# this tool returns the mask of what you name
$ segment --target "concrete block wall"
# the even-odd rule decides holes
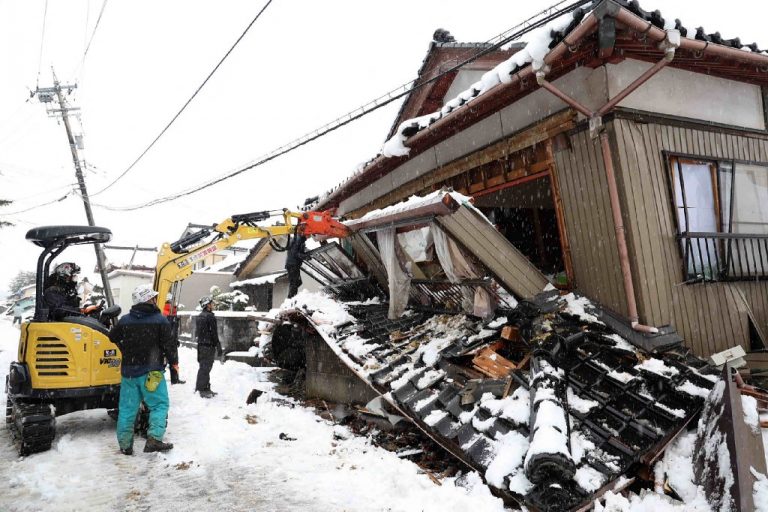
[[[306,337],[306,391],[307,397],[324,399],[334,402],[364,405],[377,396],[376,392],[369,387],[346,366],[339,359],[336,355],[319,336]]]

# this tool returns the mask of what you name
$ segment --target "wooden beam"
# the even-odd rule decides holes
[[[511,154],[547,140],[557,134],[574,128],[576,124],[576,113],[572,110],[568,109],[553,115],[532,127],[520,132],[492,145],[455,160],[401,186],[368,204],[346,215],[350,218],[357,218],[370,211],[393,204],[410,196],[429,189],[436,184],[450,179],[487,163],[504,159]],[[471,190],[471,183],[465,183],[463,188],[467,191]],[[510,171],[510,178],[514,179],[521,176],[514,176],[515,171]],[[539,164],[544,166],[544,161]]]

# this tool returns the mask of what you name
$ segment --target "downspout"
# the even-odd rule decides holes
[[[680,46],[680,32],[674,29],[666,31],[666,36],[659,46],[665,53],[663,58],[596,111],[592,111],[545,79],[549,66],[539,62],[535,69],[537,83],[569,105],[589,118],[590,132],[593,138],[599,136],[616,236],[616,241],[627,305],[628,315],[633,330],[645,333],[654,334],[659,332],[658,328],[639,323],[636,299],[626,240],[626,231],[624,226],[613,162],[613,157],[607,133],[602,124],[602,116],[609,112],[621,101],[662,69],[673,60],[676,48]]]

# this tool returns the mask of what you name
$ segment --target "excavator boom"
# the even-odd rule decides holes
[[[195,264],[211,254],[218,252],[244,240],[288,236],[299,234],[309,237],[314,235],[330,238],[342,238],[349,235],[349,230],[344,224],[333,218],[330,212],[294,212],[283,209],[279,215],[283,217],[282,223],[272,226],[260,226],[255,224],[274,216],[271,211],[256,212],[234,215],[209,229],[202,230],[172,243],[165,243],[160,247],[154,279],[154,288],[163,302],[173,287],[191,275]],[[210,235],[215,235],[212,240],[203,243]],[[179,298],[174,295],[174,302]]]

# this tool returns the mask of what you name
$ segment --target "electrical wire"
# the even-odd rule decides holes
[[[274,0],[268,0],[262,8],[251,21],[242,33],[201,84],[181,108],[155,138],[133,162],[121,174],[105,187],[91,195],[91,197],[99,195],[110,188],[132,170],[137,163],[141,160],[171,126],[193,100],[236,47],[270,4]]]
[[[7,212],[0,210],[0,217],[4,217],[9,215],[13,215],[23,213],[39,208],[53,204],[62,201],[71,195],[72,195],[72,192],[68,192],[68,193],[61,197],[47,202],[30,207],[20,210],[15,211]]]
[[[579,0],[561,9],[556,8],[569,0],[563,0],[488,41],[488,45],[475,54],[427,80],[417,83],[418,77],[411,81],[311,132],[264,155],[255,161],[241,168],[199,185],[174,194],[157,198],[141,204],[130,206],[115,206],[93,203],[91,205],[112,211],[133,211],[153,206],[178,199],[195,193],[230,179],[292,151],[354,121],[380,108],[429,84],[479,58],[496,50],[506,44],[564,14],[572,11],[593,0]],[[541,19],[531,21],[547,12],[551,13]]]
[[[39,86],[39,79],[41,72],[42,59],[44,44],[47,14],[48,4],[48,0],[45,1],[43,24],[42,27],[42,31],[40,47],[39,56],[38,70],[37,77],[37,86]]]
[[[82,61],[84,62],[91,46],[91,44],[97,31],[101,19],[108,1],[109,0],[104,0],[103,2],[98,16],[92,33],[84,51]]]

